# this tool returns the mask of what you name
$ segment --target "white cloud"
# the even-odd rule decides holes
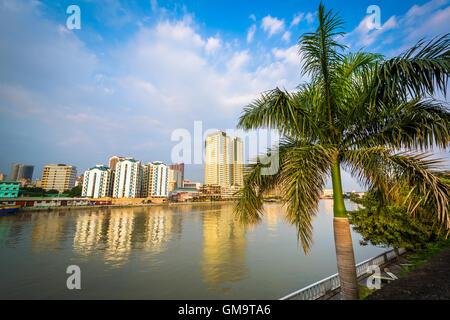
[[[400,22],[404,25],[408,32],[408,40],[416,39],[427,36],[434,36],[442,33],[443,30],[450,30],[450,6],[448,7],[437,10],[440,4],[446,3],[448,1],[431,1],[421,7],[415,6],[411,8],[406,17]]]
[[[39,155],[28,153],[38,164],[67,159],[81,169],[104,161],[110,154],[117,153],[129,155],[145,161],[160,159],[168,162],[173,144],[170,140],[171,131],[179,127],[191,130],[194,120],[203,120],[205,128],[217,127],[221,129],[234,128],[242,107],[249,103],[261,93],[277,86],[293,91],[300,81],[300,61],[295,47],[270,51],[261,46],[254,52],[237,42],[210,35],[188,15],[178,20],[162,19],[151,26],[143,24],[125,40],[102,48],[101,52],[93,51],[77,37],[78,33],[64,31],[59,24],[45,19],[33,9],[19,7],[14,13],[0,9],[0,27],[12,29],[3,35],[0,44],[0,112],[4,132],[20,123],[24,134],[35,137],[32,143],[46,150]],[[0,167],[13,160],[0,158]],[[7,154],[6,146],[0,146],[0,153]],[[29,149],[18,142],[17,149],[25,150]]]
[[[157,0],[150,0],[152,11],[155,12],[158,10],[158,5]]]
[[[305,15],[305,14],[301,12],[295,15],[294,16],[292,21],[290,25],[290,28],[299,24],[304,17]]]
[[[395,48],[390,50],[389,55],[396,55],[415,44],[420,38],[428,38],[436,36],[440,34],[445,30],[450,30],[450,7],[444,7],[450,1],[446,0],[432,0],[421,6],[415,5],[410,8],[404,15],[392,16],[383,24],[381,29],[371,29],[372,15],[366,16],[354,30],[345,36],[345,40],[347,44],[354,48],[367,47],[371,46],[376,49],[380,49],[386,45],[395,43]],[[390,31],[395,30],[395,32]]]
[[[269,15],[262,19],[262,23],[261,25],[264,31],[269,33],[268,34],[269,38],[270,37],[275,34],[279,33],[283,31],[285,27],[284,23],[284,19],[280,20],[275,17],[276,18],[274,18]]]
[[[421,6],[417,5],[415,5],[409,9],[409,10],[404,17],[408,20],[413,19],[418,16],[422,16],[430,13],[444,5],[448,4],[448,0],[433,0],[428,2]]]
[[[359,47],[366,47],[371,45],[378,41],[381,36],[386,32],[390,30],[398,27],[397,21],[395,16],[390,17],[388,21],[383,24],[380,29],[372,28],[372,24],[373,16],[368,14],[353,31],[345,35],[345,40],[357,45]]]
[[[314,15],[316,15],[309,12],[305,17],[305,18],[309,25],[310,24],[314,22]]]
[[[286,31],[283,35],[282,38],[284,41],[289,42],[290,42],[291,33],[290,31]]]
[[[254,35],[256,31],[256,25],[254,24],[248,29],[247,36],[247,43],[251,43],[253,41]]]
[[[256,22],[256,16],[253,14],[252,13],[249,17],[250,19]]]
[[[218,38],[211,37],[207,40],[205,48],[207,53],[210,54],[211,54],[217,51],[221,46],[221,40]]]

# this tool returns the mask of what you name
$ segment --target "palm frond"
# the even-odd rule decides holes
[[[380,103],[377,113],[373,115],[369,113],[362,112],[355,114],[354,122],[353,126],[348,126],[346,130],[343,144],[347,147],[364,147],[384,145],[393,148],[400,148],[425,150],[436,146],[442,148],[448,147],[450,140],[450,114],[448,107],[442,102],[432,99],[425,99],[415,98],[406,102],[402,102],[396,105],[393,102],[387,105]]]
[[[326,12],[323,4],[321,2],[318,12],[319,25],[315,33],[307,33],[302,36],[299,41],[299,54],[303,57],[302,69],[303,74],[312,77],[312,81],[323,85],[324,91],[324,95],[327,108],[328,123],[331,137],[333,137],[335,133],[333,129],[334,124],[336,104],[334,100],[334,96],[331,87],[333,72],[335,66],[342,56],[340,52],[347,47],[338,42],[336,39],[344,34],[342,30],[343,20],[331,10]]]
[[[414,46],[399,56],[388,60],[381,64],[377,71],[373,84],[372,99],[383,99],[387,97],[399,96],[406,98],[408,94],[413,97],[428,95],[433,95],[437,89],[445,94],[449,76],[450,66],[450,34],[446,34],[442,36],[434,38],[428,42],[421,40]]]
[[[282,135],[291,136],[296,136],[302,133],[306,135],[313,136],[318,134],[317,122],[312,119],[310,111],[299,104],[300,101],[305,102],[305,99],[301,98],[304,92],[303,90],[293,94],[286,92],[277,88],[263,94],[244,109],[238,123],[238,127],[247,130],[261,128],[278,129]]]
[[[391,188],[408,185],[410,191],[418,192],[421,196],[419,201],[423,204],[427,203],[432,203],[436,211],[437,220],[448,228],[450,227],[450,221],[448,213],[449,197],[449,185],[444,183],[441,178],[448,175],[442,169],[443,160],[439,159],[431,159],[429,154],[423,153],[411,153],[403,152],[395,153],[393,149],[382,147],[372,147],[368,148],[355,150],[348,150],[342,153],[342,159],[346,169],[350,171],[352,175],[370,187],[382,191],[381,194],[388,195]],[[408,205],[412,213],[419,203]]]
[[[273,148],[271,152],[279,152],[280,168],[277,174],[269,176],[262,175],[261,170],[264,166],[260,162],[247,166],[246,175],[243,188],[239,192],[239,197],[235,206],[235,214],[242,223],[253,224],[261,221],[263,213],[263,196],[266,191],[278,188],[282,194],[282,200],[285,205],[287,220],[297,227],[298,237],[305,252],[309,250],[312,240],[312,219],[317,211],[318,203],[329,169],[331,154],[336,149],[327,149],[321,146],[312,145],[304,141],[284,139],[278,148]]]
[[[320,146],[296,147],[292,148],[283,158],[283,165],[280,180],[283,193],[283,198],[286,208],[286,217],[289,222],[297,227],[298,233],[298,237],[305,253],[308,252],[312,244],[312,219],[317,213],[319,200],[325,184],[329,171],[332,155],[336,150],[332,148],[326,148]]]

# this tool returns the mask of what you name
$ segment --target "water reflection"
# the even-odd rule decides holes
[[[107,263],[114,264],[117,268],[121,263],[129,260],[129,255],[132,250],[141,250],[154,253],[159,253],[166,250],[165,242],[180,240],[182,228],[182,215],[174,214],[172,210],[157,208],[149,211],[144,209],[123,209],[105,210],[81,214],[76,217],[76,228],[73,243],[73,250],[77,253],[87,256],[100,250],[104,252],[104,258]]]
[[[271,205],[265,207],[265,218],[267,226],[267,230],[270,232],[269,235],[271,237],[276,237],[276,232],[279,224],[280,214],[281,205]]]
[[[104,244],[107,240],[106,234],[108,229],[109,219],[105,215],[104,211],[102,211],[79,215],[76,219],[76,229],[73,242],[73,249],[76,253],[87,255],[94,250],[99,247],[100,243]]]
[[[226,291],[230,289],[228,282],[238,282],[245,278],[248,274],[248,270],[245,264],[245,253],[246,247],[245,228],[237,221],[233,217],[233,206],[226,206],[220,210],[209,212],[203,215],[203,239],[202,272],[204,281],[211,285],[210,290],[221,291]]]
[[[282,207],[278,205],[267,205],[262,223],[251,228],[245,228],[233,218],[233,206],[228,204],[210,204],[161,207],[128,208],[24,213],[0,219],[0,299],[13,297],[24,298],[67,298],[202,299],[275,299],[336,272],[332,227],[332,201],[321,201],[318,215],[314,221],[314,245],[310,255],[305,256],[297,242],[297,231],[284,220]],[[83,284],[87,289],[75,296],[69,291],[60,291],[65,287],[66,267],[71,264],[78,264],[85,270]],[[359,236],[354,236],[355,255],[359,262],[380,253],[380,249],[372,247],[359,247]]]
[[[44,212],[32,216],[33,230],[31,236],[31,247],[33,252],[38,252],[42,251],[46,252],[55,250],[59,248],[59,243],[62,239],[64,219],[61,219],[60,212]]]

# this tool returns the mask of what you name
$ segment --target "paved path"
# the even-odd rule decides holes
[[[421,265],[406,275],[397,280],[385,285],[379,290],[376,291],[367,297],[366,300],[450,300],[450,248],[434,256],[427,262]]]
[[[400,278],[400,277],[404,271],[404,268],[408,263],[409,265],[408,256],[410,253],[407,252],[396,259],[391,260],[380,268],[380,276],[387,278],[392,278],[387,272],[392,273],[395,277]],[[367,281],[370,274],[365,274],[358,278],[358,284],[363,286],[367,286]],[[341,300],[340,288],[335,295],[330,298],[323,298],[329,300]],[[382,288],[390,282],[395,280],[389,281],[384,280],[380,283]]]

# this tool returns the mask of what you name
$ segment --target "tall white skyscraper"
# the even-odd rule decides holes
[[[230,138],[231,150],[231,185],[236,186],[243,186],[243,170],[244,166],[243,159],[243,143],[241,139],[237,137]]]
[[[205,184],[210,185],[230,186],[243,184],[243,143],[239,138],[235,137],[233,138],[227,137],[225,132],[218,132],[208,135],[205,144],[206,149],[205,160]]]
[[[83,180],[82,195],[84,197],[97,198],[101,198],[111,196],[112,191],[111,189],[112,185],[111,180],[112,177],[110,168],[103,165],[98,165],[85,171]]]
[[[118,198],[139,198],[141,195],[142,169],[141,162],[131,158],[127,158],[118,161],[116,165],[115,175],[114,180],[114,186],[113,197]]]
[[[227,140],[225,132],[218,132],[209,135],[206,139],[205,147],[206,151],[205,156],[205,184],[210,185],[229,185],[230,177],[229,167],[227,165],[228,161],[227,156]]]
[[[151,186],[149,191],[150,197],[168,197],[169,189],[169,173],[170,167],[165,164],[159,161],[155,161],[150,164]]]

